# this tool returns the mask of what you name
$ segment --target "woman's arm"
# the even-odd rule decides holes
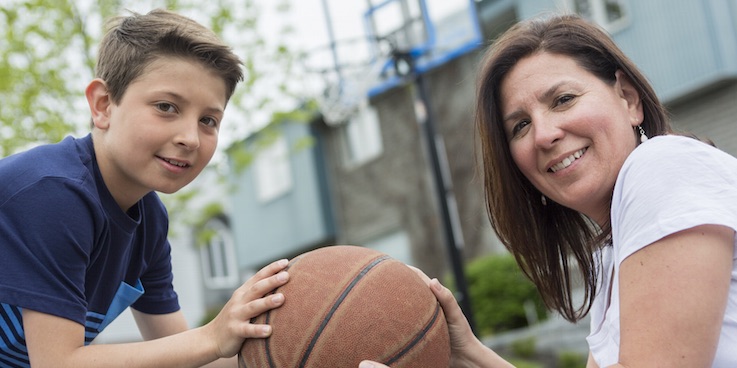
[[[727,301],[734,255],[734,231],[726,226],[702,225],[673,234],[647,246],[634,253],[622,262],[619,276],[620,292],[620,347],[619,366],[633,367],[710,367],[716,350]]]

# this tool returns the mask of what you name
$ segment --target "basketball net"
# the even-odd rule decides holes
[[[322,82],[316,82],[322,84],[324,88],[315,95],[316,102],[325,122],[332,126],[344,124],[368,104],[368,91],[379,79],[384,63],[375,61],[361,67],[353,67],[349,69],[324,71],[321,76]]]

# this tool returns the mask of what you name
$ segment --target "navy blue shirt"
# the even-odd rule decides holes
[[[167,240],[168,219],[165,207],[155,193],[149,193],[126,213],[116,203],[103,182],[95,159],[91,135],[78,139],[69,137],[57,144],[41,146],[0,160],[0,367],[29,367],[22,324],[22,309],[29,309],[66,318],[84,325],[86,329],[85,344],[89,343],[115,318],[129,306],[144,313],[163,314],[179,310],[178,298],[172,287],[170,246]]]

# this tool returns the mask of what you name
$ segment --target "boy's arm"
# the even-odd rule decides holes
[[[237,354],[245,338],[264,338],[271,334],[270,326],[250,324],[250,319],[283,304],[284,296],[280,293],[265,295],[288,281],[288,274],[282,270],[288,265],[285,259],[266,266],[237,289],[217,317],[204,326],[149,341],[121,344],[84,345],[85,329],[83,325],[68,319],[27,309],[23,309],[23,324],[29,357],[34,368],[53,367],[71,367],[75,368],[94,367],[199,367],[223,357],[232,357]],[[183,318],[176,313],[153,318],[155,326],[141,332],[149,337],[181,329]]]
[[[132,313],[144,340],[152,340],[186,331],[188,327],[184,314],[180,311],[174,313],[158,315],[143,313],[131,308]],[[223,358],[205,366],[209,368],[228,367],[232,368],[237,366],[237,357]]]
[[[141,312],[131,308],[131,311],[143,339],[147,341],[165,337],[185,331],[189,329],[184,315],[181,310],[173,313],[165,314],[150,314]]]
[[[192,330],[152,341],[123,344],[105,344],[84,346],[84,326],[76,322],[60,317],[25,309],[22,313],[31,366],[36,367],[135,367],[198,367],[215,360],[217,356],[214,344],[208,344],[206,339],[198,335],[202,334],[202,330]]]

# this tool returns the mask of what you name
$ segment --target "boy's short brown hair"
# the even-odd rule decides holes
[[[107,32],[100,44],[95,75],[107,84],[111,100],[116,104],[120,102],[129,84],[142,74],[147,66],[155,59],[166,56],[190,58],[198,61],[221,77],[226,83],[226,98],[230,99],[238,82],[243,80],[242,64],[237,55],[210,30],[191,19],[163,9],[156,9],[144,15],[133,13],[129,16],[120,16],[112,18],[107,22]]]

